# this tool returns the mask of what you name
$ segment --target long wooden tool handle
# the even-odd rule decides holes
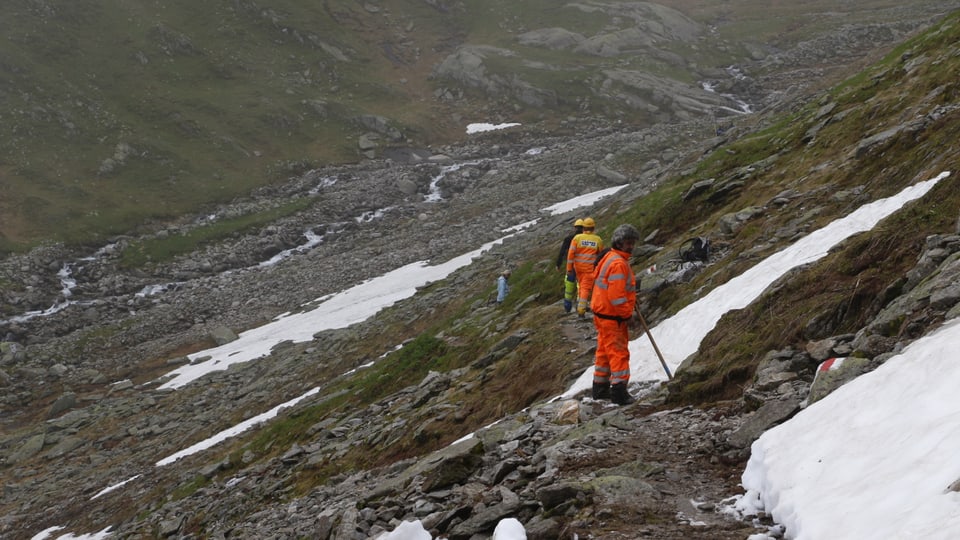
[[[638,304],[635,304],[635,310],[638,316],[642,326],[651,343],[668,378],[668,380],[672,380],[672,375],[665,361],[664,357],[658,347],[651,333],[645,320],[640,311]]]

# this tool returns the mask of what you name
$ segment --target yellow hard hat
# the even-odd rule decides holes
[[[595,228],[595,222],[593,218],[589,217],[583,219],[582,225],[586,228]]]
[[[574,226],[576,227],[580,227],[584,225],[584,220],[579,218],[574,222]]]

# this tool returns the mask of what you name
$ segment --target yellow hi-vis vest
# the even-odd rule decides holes
[[[598,254],[603,248],[603,242],[600,236],[593,233],[585,233],[577,234],[572,240],[568,251],[567,260],[567,273],[569,273],[574,269],[579,277],[585,273],[592,274],[596,263]]]

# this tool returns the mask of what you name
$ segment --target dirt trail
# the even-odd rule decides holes
[[[611,426],[595,436],[585,438],[581,444],[590,447],[590,458],[568,462],[560,473],[563,478],[572,480],[594,477],[599,469],[642,471],[639,479],[649,484],[652,496],[639,501],[626,494],[620,503],[599,501],[568,524],[564,537],[608,539],[652,538],[670,540],[743,540],[752,534],[766,532],[766,527],[758,528],[747,522],[738,521],[725,508],[724,500],[744,492],[739,484],[744,462],[731,462],[723,456],[725,433],[737,427],[742,409],[738,403],[729,403],[709,409],[687,408],[664,411],[654,400],[641,398],[635,404],[620,408],[626,420]],[[560,315],[559,332],[581,354],[592,355],[596,344],[596,333],[589,317],[580,320],[575,314]],[[584,398],[580,404],[588,409],[588,416],[598,416],[616,409],[615,405]],[[632,387],[632,393],[653,390],[653,386],[643,389]]]

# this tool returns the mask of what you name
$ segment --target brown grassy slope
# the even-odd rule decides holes
[[[744,171],[735,158],[760,139],[768,145],[768,152],[756,151],[756,156],[768,159],[752,162],[745,186],[737,198],[714,205],[703,201],[696,211],[709,213],[706,230],[712,230],[719,215],[750,206],[765,206],[777,192],[790,188],[804,195],[780,210],[768,205],[764,214],[727,240],[731,262],[706,272],[683,289],[688,292],[708,284],[721,283],[758,261],[767,251],[748,251],[769,240],[790,221],[807,215],[807,232],[845,215],[865,202],[892,195],[907,186],[956,167],[959,150],[960,110],[955,106],[960,88],[953,75],[958,70],[958,18],[952,16],[939,28],[913,40],[891,53],[884,61],[842,85],[767,132],[719,150],[723,156],[716,163],[730,162],[717,168],[706,159],[700,177],[732,178]],[[673,388],[676,402],[701,402],[738,396],[767,350],[804,346],[807,340],[858,330],[889,301],[904,273],[915,264],[927,235],[953,233],[960,210],[960,192],[955,174],[943,181],[930,193],[884,221],[873,230],[846,241],[821,262],[795,272],[748,307],[726,315],[703,342],[688,371],[682,372]],[[864,138],[914,121],[918,122],[884,143],[858,155],[856,149]],[[829,103],[834,103],[833,122],[823,126],[812,141],[807,138],[810,128],[824,120],[816,113]],[[851,198],[833,197],[838,191],[855,189],[864,195]],[[690,300],[680,293],[678,305]]]

